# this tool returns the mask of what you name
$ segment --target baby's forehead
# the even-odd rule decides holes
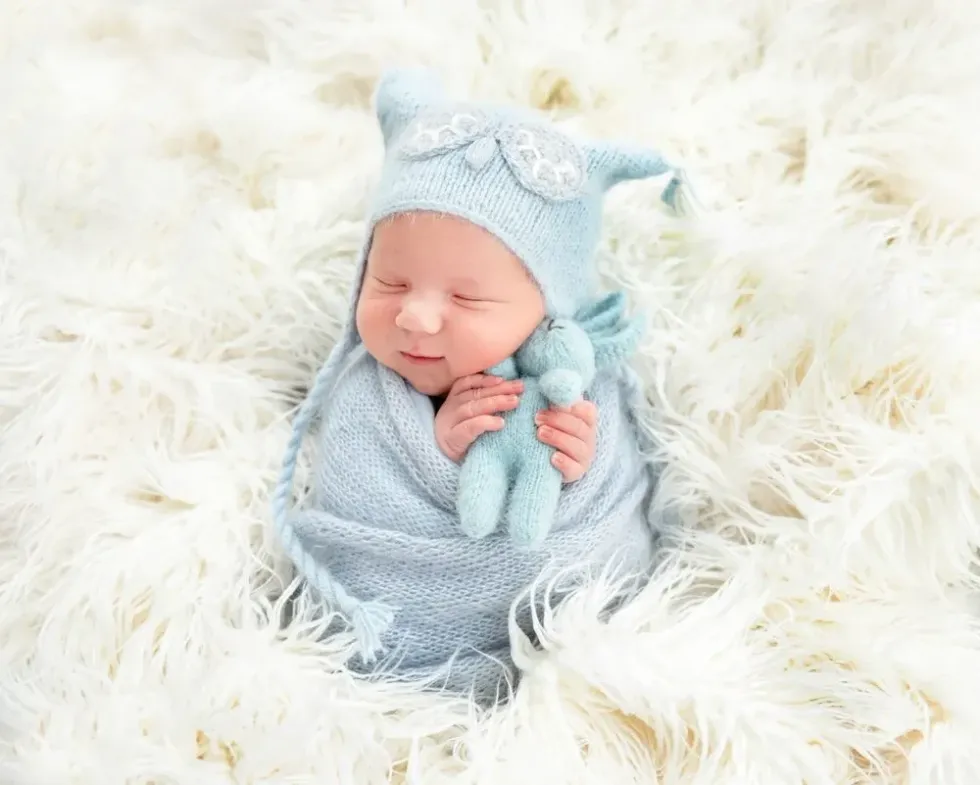
[[[449,215],[407,213],[380,222],[376,228],[371,255],[377,263],[400,268],[403,274],[438,274],[474,284],[479,284],[513,276],[528,276],[526,268],[519,258],[500,240],[488,231],[464,219]]]

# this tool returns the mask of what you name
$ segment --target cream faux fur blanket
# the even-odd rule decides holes
[[[980,781],[980,642],[975,615],[980,453],[980,16],[974,3],[945,0],[661,0],[644,2],[573,0],[236,0],[5,0],[0,12],[0,781],[6,784],[377,783],[672,783],[788,785],[862,782],[967,785]],[[656,186],[623,187],[609,205],[602,271],[658,314],[639,365],[657,410],[649,424],[664,444],[660,505],[683,532],[662,576],[605,626],[595,616],[608,589],[599,584],[543,622],[544,653],[519,655],[527,676],[514,702],[488,717],[459,702],[359,684],[339,667],[347,639],[317,645],[312,625],[296,621],[280,633],[278,598],[290,576],[269,526],[268,500],[288,433],[290,410],[336,336],[380,149],[368,101],[377,75],[394,62],[437,66],[455,91],[547,107],[589,133],[653,144],[686,166],[704,209],[695,222],[675,221],[656,209]]]

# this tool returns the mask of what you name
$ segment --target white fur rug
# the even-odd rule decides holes
[[[0,746],[0,781],[11,785],[215,783],[669,783],[785,785],[864,782],[956,785],[980,781],[980,642],[975,615],[975,548],[980,540],[980,146],[980,18],[973,3],[950,0],[661,0],[657,1],[233,0],[7,0],[0,8]],[[589,591],[548,621],[545,654],[523,659],[528,675],[512,704],[488,716],[444,699],[356,684],[339,666],[347,640],[317,645],[308,624],[277,631],[277,597],[288,574],[268,528],[268,494],[278,471],[295,389],[308,381],[336,336],[381,146],[367,100],[385,65],[412,62],[439,66],[456,92],[547,106],[591,133],[654,144],[687,166],[705,210],[696,223],[676,222],[657,210],[653,183],[622,188],[611,202],[602,268],[657,315],[642,360],[664,449],[663,510],[684,532],[660,580],[605,627],[594,618],[604,590]]]

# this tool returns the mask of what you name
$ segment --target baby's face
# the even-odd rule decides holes
[[[400,214],[376,227],[356,312],[356,326],[368,352],[379,362],[397,372],[424,395],[445,394],[457,378],[482,372],[512,354],[543,319],[545,311],[542,296],[518,258],[491,234],[462,219],[426,212]]]

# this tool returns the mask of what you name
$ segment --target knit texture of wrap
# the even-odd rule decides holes
[[[618,566],[620,575],[642,574],[649,565],[654,540],[647,514],[654,479],[634,416],[639,386],[628,366],[600,373],[585,394],[599,410],[595,459],[582,479],[563,487],[555,521],[542,547],[530,551],[514,545],[504,529],[478,541],[463,534],[455,507],[460,467],[442,453],[435,440],[433,402],[367,353],[356,330],[355,312],[374,226],[387,215],[415,209],[440,210],[480,224],[511,246],[541,288],[549,316],[568,316],[597,296],[592,269],[604,190],[621,181],[674,172],[664,199],[677,195],[677,174],[656,154],[604,146],[581,146],[525,114],[451,102],[440,94],[430,76],[409,71],[389,74],[378,87],[377,110],[387,149],[386,162],[355,276],[345,328],[297,414],[280,481],[273,497],[273,512],[283,547],[309,585],[355,631],[359,647],[350,667],[492,698],[513,674],[509,628],[511,614],[529,636],[529,610],[511,606],[534,583],[563,568]],[[306,432],[315,422],[317,450],[311,501],[305,509],[290,509],[289,500],[296,461]]]

